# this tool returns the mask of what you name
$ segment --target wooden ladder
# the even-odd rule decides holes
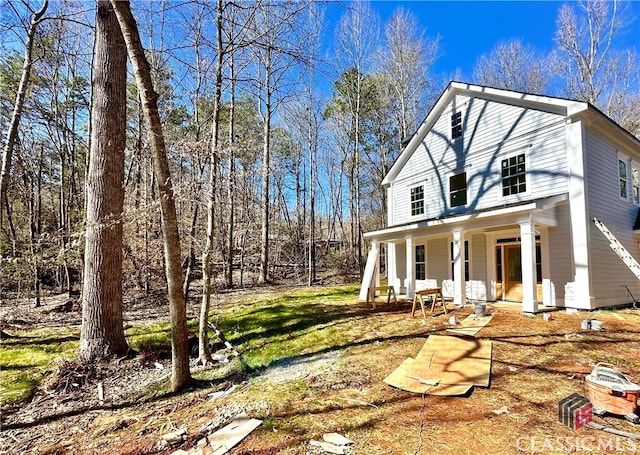
[[[602,221],[598,220],[594,216],[593,220],[596,226],[604,235],[608,239],[610,243],[609,245],[637,278],[640,279],[640,264],[636,260],[618,240]]]

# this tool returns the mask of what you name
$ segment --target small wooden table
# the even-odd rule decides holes
[[[367,295],[367,302],[371,301],[374,311],[376,307],[375,296],[376,291],[386,291],[387,295],[387,304],[389,304],[392,296],[393,296],[393,300],[394,304],[397,304],[396,294],[393,286],[379,286],[375,287],[369,287]]]
[[[444,310],[445,315],[447,312],[446,306],[442,295],[441,288],[432,288],[419,290],[415,291],[414,296],[411,316],[414,317],[417,302],[419,301],[422,309],[423,316],[426,320],[426,314],[424,306],[424,297],[429,295],[433,295],[434,297],[431,304],[431,313],[433,313],[434,307],[439,296],[440,302]]]

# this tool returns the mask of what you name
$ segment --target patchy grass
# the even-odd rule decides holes
[[[78,453],[156,453],[160,435],[185,425],[190,439],[180,448],[188,450],[204,435],[202,428],[218,428],[242,411],[265,422],[241,444],[238,453],[271,454],[314,454],[309,442],[327,432],[340,432],[355,442],[350,454],[508,454],[533,451],[548,439],[553,448],[548,453],[566,453],[556,442],[578,437],[587,445],[576,450],[597,452],[598,437],[609,437],[584,428],[576,432],[557,422],[557,402],[573,392],[583,393],[583,379],[599,361],[617,365],[637,383],[640,379],[640,311],[624,309],[571,315],[562,311],[553,312],[553,320],[523,316],[518,305],[488,305],[495,318],[476,337],[494,343],[490,388],[476,388],[464,397],[423,396],[390,388],[382,380],[408,357],[415,357],[431,333],[446,334],[451,313],[461,320],[474,311],[472,305],[444,314],[427,314],[427,319],[410,316],[411,303],[380,304],[375,311],[367,304],[357,302],[357,285],[330,288],[290,289],[263,288],[219,294],[211,318],[257,372],[238,380],[238,361],[212,369],[194,369],[195,387],[180,394],[164,394],[138,401],[120,409],[100,409],[100,418],[88,413],[83,424],[64,416],[49,426],[32,426],[12,435],[32,442],[48,453],[73,453],[72,449],[59,446],[62,439]],[[160,348],[168,346],[169,329],[165,323],[127,329],[128,341],[136,348],[146,343]],[[581,331],[580,321],[588,316],[604,321],[604,331]],[[625,431],[640,432],[618,417],[609,417],[602,423]],[[240,386],[225,399],[211,400],[210,392],[229,388],[233,382]],[[80,426],[83,432],[71,435],[68,429]],[[176,447],[159,453],[172,453]]]
[[[5,405],[17,402],[30,396],[33,390],[41,380],[54,371],[56,362],[60,360],[68,360],[74,357],[78,348],[79,333],[78,329],[60,328],[47,328],[24,331],[12,331],[11,337],[2,339],[2,348],[0,354],[0,404]]]
[[[327,289],[307,289],[288,292],[284,295],[267,294],[255,297],[249,304],[225,306],[217,316],[219,328],[231,342],[241,350],[250,366],[256,369],[267,367],[279,359],[320,352],[325,350],[338,348],[347,344],[353,335],[354,321],[365,316],[353,305],[355,286],[345,286]]]
[[[149,349],[156,353],[160,352],[171,353],[171,335],[169,323],[157,323],[155,324],[130,327],[125,332],[126,339],[131,349],[139,351],[143,348]]]

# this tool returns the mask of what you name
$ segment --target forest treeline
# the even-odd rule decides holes
[[[459,78],[453,67],[449,75],[434,74],[432,68],[439,55],[439,37],[428,34],[410,11],[400,8],[383,24],[371,3],[357,2],[184,0],[131,3],[150,71],[171,179],[163,182],[154,163],[153,137],[145,120],[145,101],[131,65],[125,83],[123,109],[109,113],[101,136],[92,133],[97,106],[111,86],[109,71],[97,69],[99,41],[96,31],[102,1],[1,0],[0,5],[0,130],[3,134],[0,182],[0,298],[23,297],[39,298],[44,287],[61,292],[82,290],[86,237],[93,227],[87,204],[92,171],[90,152],[103,143],[108,147],[118,121],[125,122],[123,171],[106,182],[115,191],[122,190],[122,211],[100,218],[100,230],[122,228],[123,292],[165,289],[165,240],[162,233],[163,185],[171,183],[180,245],[183,297],[188,298],[192,281],[203,276],[206,290],[271,282],[312,283],[323,273],[358,276],[366,254],[362,233],[385,227],[387,206],[381,180],[449,80]],[[471,83],[588,101],[636,136],[640,135],[640,65],[635,51],[616,45],[629,26],[625,1],[570,2],[558,9],[554,49],[549,55],[520,40],[498,43],[477,61]],[[337,23],[326,17],[338,13]]]
[[[132,2],[152,69],[171,162],[188,280],[205,246],[208,201],[214,201],[214,240],[210,257],[220,286],[245,285],[284,278],[300,281],[315,279],[312,265],[341,272],[358,272],[364,254],[361,233],[386,226],[385,194],[379,183],[401,150],[401,141],[412,133],[450,77],[437,76],[430,70],[438,55],[438,37],[428,37],[411,12],[400,8],[383,25],[371,4],[346,3],[334,31],[325,24],[327,4],[312,2],[224,2],[219,12],[216,2],[195,0],[186,2]],[[40,282],[66,291],[81,281],[89,137],[94,21],[92,3],[67,1],[50,3],[33,32],[31,75],[9,169],[3,165],[3,212],[0,243],[2,278],[0,292],[37,290]],[[615,39],[625,31],[624,3],[602,1],[570,4],[559,9],[555,51],[546,56],[520,40],[499,44],[478,60],[472,83],[589,101],[636,135],[640,127],[637,56],[632,49],[615,49]],[[124,211],[126,286],[147,289],[163,277],[157,191],[136,87],[130,76],[127,101],[127,133]],[[2,55],[0,63],[0,126],[7,132],[23,70],[30,23],[42,0],[2,2]],[[216,58],[222,57],[222,107],[216,149],[212,155],[212,117]],[[210,178],[215,178],[214,193],[209,192]],[[218,47],[217,25],[223,27]]]

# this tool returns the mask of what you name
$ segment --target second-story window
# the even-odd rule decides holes
[[[526,163],[525,154],[521,154],[502,160],[502,186],[503,196],[507,196],[526,192]]]
[[[465,173],[461,173],[451,177],[450,180],[450,206],[453,207],[464,206],[467,202],[467,192],[466,171]]]
[[[411,188],[411,214],[412,216],[424,214],[424,188],[422,185]]]
[[[462,112],[456,112],[451,115],[451,138],[454,139],[458,138],[462,136]]]
[[[618,162],[619,176],[619,193],[620,197],[626,199],[628,194],[627,179],[628,181],[627,170],[627,162],[619,158]]]

